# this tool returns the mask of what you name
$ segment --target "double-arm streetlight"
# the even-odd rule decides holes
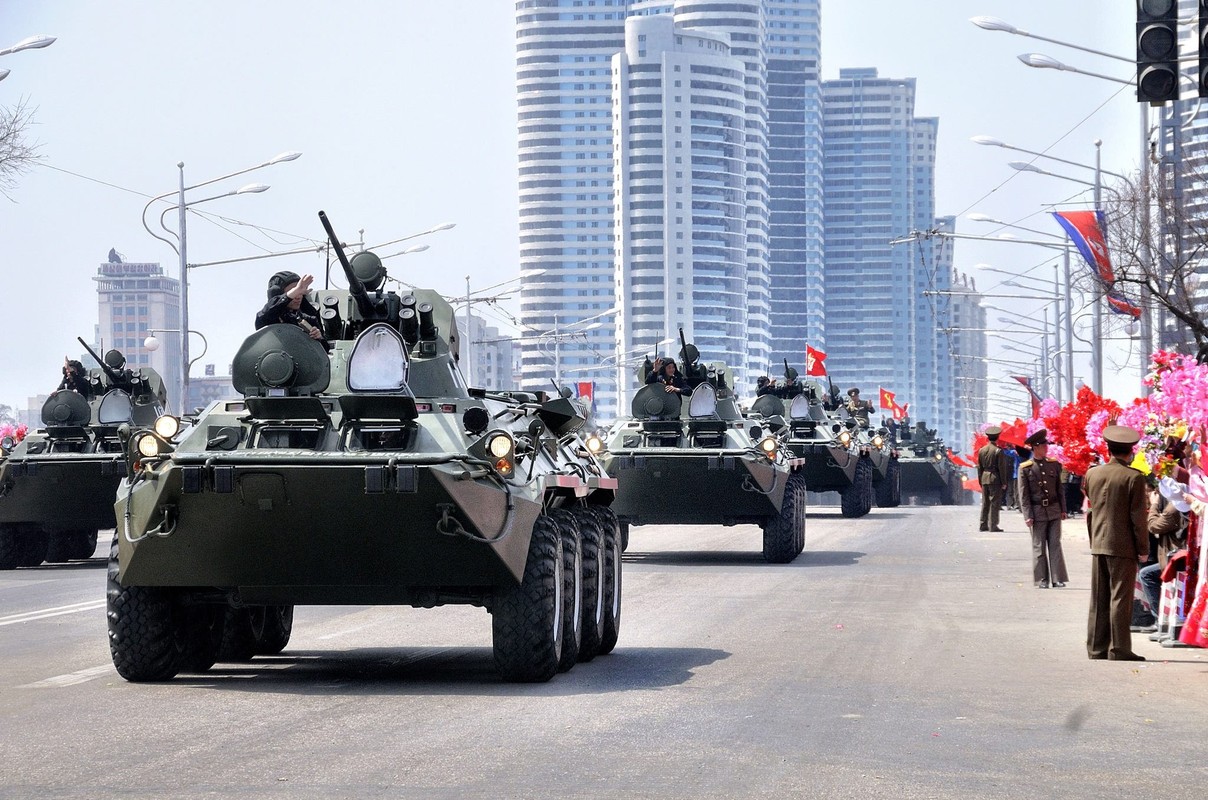
[[[52,44],[56,41],[56,37],[41,35],[35,35],[22,40],[11,47],[0,49],[0,56],[8,55],[25,50],[45,48]],[[6,69],[0,69],[0,80],[2,80],[10,74],[10,70]]]
[[[186,202],[186,192],[206,186],[259,169],[299,158],[302,154],[297,151],[287,151],[267,161],[189,186],[185,185],[184,162],[178,162],[179,184],[177,189],[153,197],[145,206],[142,213],[142,223],[149,234],[170,246],[179,256],[180,306],[180,330],[185,332],[181,337],[180,410],[187,411],[190,360],[189,356],[188,281],[187,242],[187,211],[190,206],[238,194],[263,192],[270,187],[262,184],[251,184],[229,192]],[[152,231],[147,222],[147,213],[152,205],[173,195],[177,196],[178,229],[174,232],[163,226],[166,233],[174,237],[175,241]]]

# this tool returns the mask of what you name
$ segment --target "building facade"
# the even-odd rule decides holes
[[[98,297],[98,343],[106,349],[113,348],[122,352],[130,368],[151,367],[162,376],[172,409],[182,409],[181,399],[180,286],[178,278],[166,276],[158,263],[126,263],[112,253],[110,260],[100,265],[96,277]],[[161,332],[155,334],[163,345],[154,351],[146,349],[143,343],[153,330]],[[84,362],[89,367],[97,366]]]
[[[894,246],[890,241],[909,232],[935,228],[934,174],[938,120],[915,116],[915,79],[881,78],[875,68],[841,69],[839,79],[823,82],[824,140],[826,353],[831,376],[843,389],[859,386],[866,397],[880,386],[893,391],[900,402],[909,402],[914,419],[924,419],[947,439],[955,434],[949,414],[940,407],[951,394],[951,354],[942,330],[951,326],[947,295],[951,282],[951,251],[939,236]]]
[[[733,235],[729,219],[717,228],[718,208],[683,206],[686,227],[696,215],[704,239],[725,242],[719,255],[707,254],[704,241],[696,249],[697,264],[716,256],[728,266],[701,274],[705,293],[732,292],[735,247],[745,261],[742,296],[723,308],[691,304],[695,316],[684,320],[687,330],[703,324],[702,331],[741,323],[742,355],[701,351],[707,359],[740,358],[732,364],[740,378],[769,369],[777,352],[802,360],[805,340],[822,341],[821,271],[821,116],[818,78],[819,0],[750,0],[722,3],[699,0],[520,0],[517,4],[517,69],[520,160],[520,246],[523,385],[533,388],[548,381],[548,360],[540,347],[543,338],[579,329],[584,334],[567,341],[561,358],[566,368],[598,372],[597,410],[603,420],[615,416],[618,378],[645,343],[618,320],[630,298],[624,296],[629,247],[641,248],[640,257],[661,256],[673,271],[675,256],[682,255],[688,271],[691,253],[653,252],[650,240],[629,241],[618,227],[631,211],[617,211],[629,197],[613,181],[634,171],[614,163],[623,147],[629,155],[652,144],[653,135],[619,120],[624,102],[640,114],[668,112],[673,133],[675,113],[717,99],[703,74],[693,86],[631,84],[648,78],[612,72],[614,55],[649,69],[655,52],[640,39],[626,37],[627,18],[670,20],[674,28],[668,46],[658,51],[674,60],[727,51],[729,73],[740,72],[742,92],[725,115],[734,128],[723,133],[724,164],[698,159],[691,170],[670,170],[684,173],[681,188],[705,195],[730,192],[731,174],[718,183],[721,166],[742,177],[742,243]],[[681,132],[702,146],[714,121],[698,115],[695,133],[681,122]],[[691,37],[696,53],[676,51],[675,34]],[[728,74],[720,81],[728,94],[736,78]],[[659,340],[676,336],[675,329],[662,331]],[[654,277],[630,272],[629,279]],[[692,300],[685,282],[684,301]]]

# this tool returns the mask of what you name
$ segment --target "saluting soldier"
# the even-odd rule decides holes
[[[1130,466],[1133,450],[1140,437],[1137,431],[1128,427],[1112,425],[1105,428],[1102,434],[1112,459],[1087,471],[1084,484],[1090,510],[1088,522],[1092,559],[1091,591],[1087,644],[1088,658],[1144,662],[1145,658],[1132,652],[1130,631],[1135,583],[1139,563],[1146,560],[1149,552],[1148,539],[1146,486],[1143,473]]]
[[[865,428],[869,427],[871,414],[873,410],[871,401],[863,400],[860,397],[860,392],[859,388],[853,387],[848,390],[849,399],[845,405],[850,415],[857,420],[860,426]]]
[[[1032,537],[1034,583],[1039,588],[1060,587],[1066,586],[1068,576],[1061,543],[1061,521],[1067,518],[1065,494],[1060,481],[1061,468],[1058,462],[1047,458],[1047,431],[1041,428],[1024,441],[1032,449],[1033,458],[1020,465],[1018,475],[1018,496],[1019,504]]]
[[[991,426],[984,431],[989,442],[977,452],[977,469],[978,481],[982,488],[982,501],[979,530],[1000,532],[1004,530],[999,526],[999,515],[1009,468],[1004,451],[996,445],[1002,428],[996,426]]]

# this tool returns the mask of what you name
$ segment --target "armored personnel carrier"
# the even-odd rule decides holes
[[[719,525],[756,524],[763,528],[763,557],[770,563],[789,563],[803,551],[805,542],[806,490],[798,459],[784,447],[781,439],[760,425],[748,423],[740,413],[728,380],[728,369],[722,364],[701,365],[696,346],[682,341],[680,360],[685,366],[681,391],[669,391],[663,382],[646,383],[633,395],[630,418],[618,420],[607,434],[603,457],[608,473],[619,480],[618,499],[613,506],[621,525],[624,550],[631,525],[659,524]],[[645,382],[648,373],[643,368],[638,375]]]
[[[78,339],[100,366],[80,376],[76,389],[60,389],[51,394],[41,410],[42,427],[29,432],[21,442],[0,441],[0,449],[6,457],[0,465],[0,570],[91,557],[96,549],[98,531],[115,527],[114,495],[126,471],[123,443],[119,439],[119,426],[132,424],[151,425],[167,405],[164,383],[154,369],[127,370],[124,356],[118,350],[109,350],[102,359],[82,339]]]
[[[898,430],[899,462],[901,473],[901,490],[903,494],[915,497],[919,502],[927,504],[954,505],[959,502],[964,491],[959,469],[949,460],[944,442],[936,436],[936,430],[927,428],[925,422],[919,422],[912,429],[908,421]]]
[[[784,384],[757,397],[747,415],[780,435],[785,446],[801,464],[798,470],[809,492],[839,492],[841,512],[844,517],[855,518],[866,515],[872,508],[874,466],[859,438],[858,423],[846,415],[841,417],[836,407],[827,408],[827,393],[815,382],[799,382],[796,370],[786,365]]]
[[[899,463],[900,454],[894,442],[892,442],[889,429],[883,426],[874,430],[859,428],[861,444],[865,447],[873,466],[873,498],[879,508],[892,508],[901,504],[901,471]]]
[[[290,638],[295,604],[478,605],[491,613],[495,667],[509,681],[541,681],[615,647],[620,626],[621,574],[619,527],[610,507],[617,487],[579,435],[585,413],[567,397],[468,389],[457,367],[458,344],[452,308],[434,291],[418,289],[403,295],[385,288],[388,277],[380,259],[367,250],[348,258],[322,212],[320,217],[347,278],[348,291],[320,290],[316,301],[330,354],[301,327],[282,323],[263,327],[245,340],[233,361],[233,385],[242,398],[214,402],[190,426],[174,433],[169,420],[127,431],[127,472],[117,493],[117,531],[110,555],[107,598],[110,649],[117,672],[130,681],[153,681],[282,650]]]

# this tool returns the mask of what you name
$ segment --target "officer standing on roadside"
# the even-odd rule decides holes
[[[1149,553],[1146,486],[1143,474],[1129,465],[1140,434],[1132,428],[1113,425],[1105,428],[1102,434],[1112,459],[1087,471],[1084,486],[1090,509],[1088,522],[1092,559],[1091,594],[1088,621],[1087,649],[1089,658],[1143,662],[1145,658],[1132,652],[1130,631],[1135,583],[1139,564],[1147,559]]]
[[[989,441],[977,452],[977,469],[978,481],[982,489],[982,501],[979,530],[999,532],[1003,530],[999,525],[999,515],[1006,484],[1009,467],[1004,451],[996,445],[1002,428],[996,426],[991,426],[984,431]]]
[[[1018,497],[1020,507],[1032,536],[1034,584],[1039,588],[1053,587],[1062,588],[1069,581],[1061,543],[1061,521],[1066,518],[1065,494],[1060,481],[1061,467],[1057,462],[1047,458],[1047,431],[1042,428],[1024,441],[1033,450],[1033,458],[1020,465],[1018,476]]]

